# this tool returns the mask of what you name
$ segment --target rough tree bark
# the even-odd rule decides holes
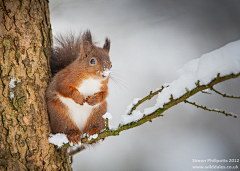
[[[51,27],[49,19],[49,8],[47,0],[0,0],[0,170],[71,170],[68,155],[64,149],[55,149],[53,145],[48,143],[48,137],[50,130],[45,101],[44,97],[46,88],[49,80],[50,75],[48,61],[50,50],[52,44]]]

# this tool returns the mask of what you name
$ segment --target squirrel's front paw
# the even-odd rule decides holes
[[[85,101],[86,102],[90,105],[94,106],[95,105],[101,102],[103,98],[103,96],[101,92],[100,92],[96,94],[91,96],[88,96]]]
[[[78,104],[83,105],[85,101],[85,99],[77,99],[75,102]]]
[[[85,101],[85,99],[83,95],[79,95],[81,94],[78,92],[74,92],[72,95],[72,99],[78,104],[83,105]]]
[[[92,106],[96,105],[98,102],[97,101],[97,97],[95,96],[88,96],[86,99],[86,103],[87,103]]]
[[[68,131],[68,133],[66,135],[68,139],[68,141],[74,143],[74,144],[80,142],[81,142],[81,134],[80,130],[72,130]]]

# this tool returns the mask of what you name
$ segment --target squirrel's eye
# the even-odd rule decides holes
[[[112,65],[109,67],[112,68]]]
[[[91,59],[90,62],[90,63],[94,65],[95,63],[96,65],[96,63],[95,59]]]

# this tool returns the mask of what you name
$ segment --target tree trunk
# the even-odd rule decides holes
[[[67,152],[63,149],[57,150],[53,145],[48,143],[48,136],[50,132],[49,122],[46,108],[45,97],[45,90],[49,81],[50,76],[49,61],[50,50],[52,45],[52,38],[48,2],[47,0],[0,0],[0,170],[71,170]]]

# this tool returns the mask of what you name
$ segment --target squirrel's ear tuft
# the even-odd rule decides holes
[[[83,41],[87,41],[91,44],[89,45],[92,45],[92,38],[90,30],[87,30],[83,35]]]
[[[110,41],[107,37],[105,40],[105,45],[104,43],[103,49],[107,51],[109,54],[110,48]]]
[[[81,52],[81,56],[82,58],[87,57],[87,55],[90,50],[91,45],[90,44],[88,41],[83,41],[81,44],[81,48],[80,46]]]
[[[83,33],[82,37],[81,48],[80,47],[81,51],[81,55],[82,57],[86,57],[88,53],[91,49],[92,42],[92,38],[90,30],[87,30],[87,31]]]

